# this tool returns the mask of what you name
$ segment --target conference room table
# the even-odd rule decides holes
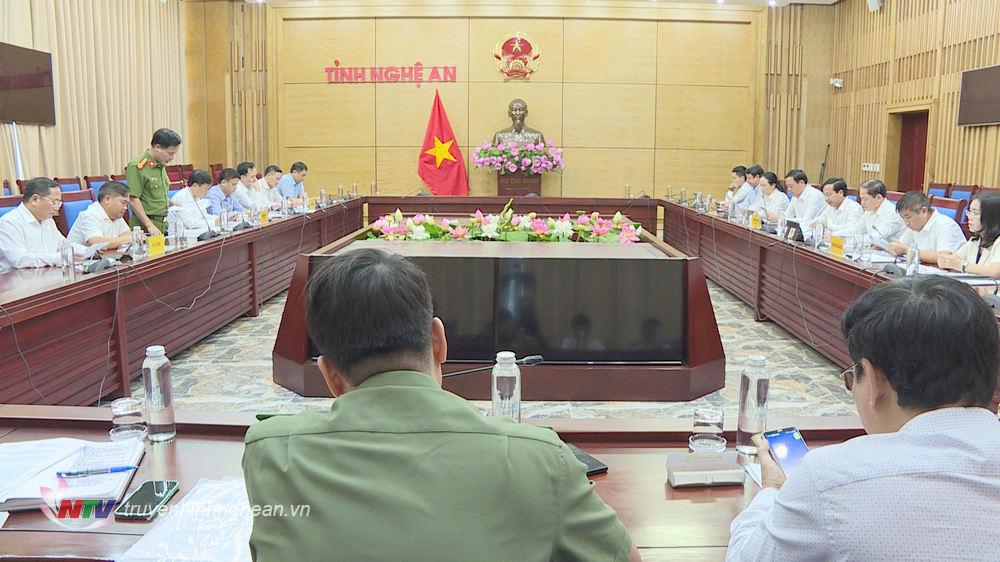
[[[772,321],[842,368],[852,364],[840,328],[841,317],[848,306],[873,285],[892,280],[882,269],[882,264],[865,264],[817,250],[803,244],[783,240],[775,235],[734,223],[713,214],[699,212],[674,202],[663,201],[664,215],[663,239],[669,244],[687,254],[700,257],[707,277],[754,309],[755,319]]]
[[[617,511],[645,561],[691,560],[724,560],[731,520],[751,501],[758,488],[749,478],[744,485],[674,489],[665,484],[665,460],[668,453],[685,451],[691,420],[569,419],[535,419],[525,422],[553,428],[566,441],[580,447],[609,466],[607,474],[592,476],[598,494]],[[177,412],[178,438],[166,444],[146,444],[147,452],[125,494],[147,479],[171,479],[180,481],[180,490],[170,504],[176,506],[201,478],[242,477],[243,435],[256,418],[249,413]],[[154,523],[144,522],[117,522],[89,531],[69,531],[49,521],[39,510],[14,512],[0,531],[0,560],[112,560],[124,554]],[[59,437],[106,441],[111,423],[108,408],[0,405],[0,443]],[[852,417],[769,419],[773,427],[798,426],[812,447],[839,442],[863,434],[859,421]],[[734,428],[727,422],[726,437],[734,443]]]
[[[68,405],[88,405],[108,396],[119,396],[139,374],[147,345],[164,345],[169,356],[182,351],[242,315],[257,316],[261,303],[288,289],[297,257],[362,228],[364,203],[358,198],[312,212],[272,221],[261,227],[238,231],[159,256],[92,274],[80,275],[75,283],[64,280],[60,268],[23,269],[0,274],[0,403]]]

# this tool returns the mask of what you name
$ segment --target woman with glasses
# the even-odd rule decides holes
[[[62,262],[60,250],[66,239],[56,226],[53,217],[57,216],[62,205],[61,190],[58,184],[52,179],[41,177],[28,181],[23,188],[22,201],[18,207],[0,217],[0,272],[12,269],[60,266]],[[74,245],[75,252],[81,257],[86,248],[78,245]]]
[[[936,275],[918,275],[874,286],[846,310],[841,326],[853,364],[843,375],[867,435],[808,451],[790,474],[785,474],[773,458],[783,454],[780,445],[771,450],[764,439],[758,451],[763,487],[746,510],[733,520],[727,560],[996,560],[1000,534],[1000,428],[993,398],[1000,370],[1000,333],[992,310],[974,290],[954,278]]]
[[[943,250],[938,252],[938,268],[1000,279],[1000,247],[995,243],[1000,235],[1000,193],[983,193],[976,196],[970,204],[967,215],[971,238],[955,252]]]

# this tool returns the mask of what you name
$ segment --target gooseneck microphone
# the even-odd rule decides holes
[[[221,234],[213,230],[205,214],[204,210],[199,203],[199,199],[195,199],[194,202],[195,205],[198,209],[208,229],[207,231],[197,236],[197,241],[203,241],[208,240],[221,235]]]
[[[530,355],[517,360],[514,363],[518,365],[530,366],[537,365],[543,362],[543,355]],[[443,374],[442,377],[445,378],[464,375],[493,369],[494,365],[487,365],[489,366],[480,367],[466,370]]]

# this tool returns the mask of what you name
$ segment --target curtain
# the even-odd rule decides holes
[[[0,2],[0,42],[52,53],[56,126],[17,125],[25,178],[120,174],[130,159],[148,146],[154,129],[167,126],[184,136],[183,41],[181,0],[4,0]],[[15,179],[12,124],[0,123],[0,178]],[[186,162],[183,143],[175,162]]]

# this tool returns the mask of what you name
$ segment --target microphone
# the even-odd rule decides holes
[[[537,365],[543,362],[543,355],[530,355],[517,360],[513,363],[517,365],[532,366]],[[446,378],[455,376],[459,376],[493,369],[494,365],[488,365],[488,366],[470,369],[466,370],[443,374],[441,378]]]
[[[220,233],[214,231],[208,221],[203,208],[199,204],[198,200],[195,200],[195,205],[198,209],[205,223],[208,230],[197,237],[197,241],[203,241],[211,239],[220,236]]]

